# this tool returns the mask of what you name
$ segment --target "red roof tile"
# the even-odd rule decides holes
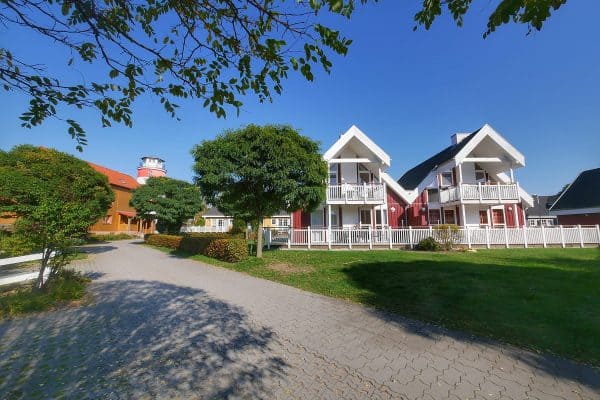
[[[131,176],[121,172],[117,171],[89,162],[87,162],[92,168],[108,177],[109,183],[112,185],[117,186],[128,189],[136,189],[139,185],[135,179]]]

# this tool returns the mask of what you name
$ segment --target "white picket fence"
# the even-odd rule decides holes
[[[282,228],[265,229],[265,244],[269,247],[276,245],[280,246],[309,248],[316,247],[320,248],[345,247],[350,249],[354,247],[367,248],[413,248],[423,239],[430,237],[435,237],[435,229],[431,227],[423,228],[345,229],[329,229],[325,228],[313,229],[309,228],[304,229]],[[541,247],[556,246],[565,247],[570,246],[587,247],[600,245],[600,229],[599,225],[591,226],[579,226],[529,227],[510,228],[472,227],[460,228],[456,235],[456,243],[470,248],[515,247]]]

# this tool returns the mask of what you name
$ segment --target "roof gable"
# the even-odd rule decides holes
[[[327,150],[323,156],[324,160],[329,160],[333,158],[354,138],[356,139],[372,152],[376,156],[380,159],[385,166],[389,167],[391,164],[391,160],[390,156],[357,127],[354,124],[350,129],[340,136],[340,138]]]
[[[416,189],[419,185],[429,174],[433,170],[440,165],[456,156],[475,136],[480,130],[480,129],[470,134],[457,144],[450,145],[438,153],[419,164],[408,171],[397,181],[403,187],[410,190]]]
[[[109,184],[120,187],[132,190],[140,186],[135,179],[129,175],[115,170],[110,169],[106,167],[95,164],[88,161],[87,163],[95,170],[100,173],[108,177]]]
[[[600,207],[600,168],[587,170],[580,173],[577,177],[559,197],[550,208],[551,211],[592,208]]]

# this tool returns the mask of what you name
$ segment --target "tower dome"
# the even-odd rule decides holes
[[[141,161],[142,160],[137,170],[137,182],[144,185],[149,177],[159,177],[166,176],[165,161],[159,157],[153,156],[145,156],[141,157]]]

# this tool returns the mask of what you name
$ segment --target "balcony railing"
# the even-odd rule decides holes
[[[519,200],[519,192],[517,184],[500,185],[480,184],[462,184],[460,185],[440,190],[440,201],[443,203],[459,201],[479,201],[483,202],[498,201],[496,202],[506,201]]]
[[[385,198],[385,192],[384,185],[380,183],[372,183],[366,184],[353,184],[331,185],[327,186],[327,202],[354,203],[366,203],[383,202]]]

